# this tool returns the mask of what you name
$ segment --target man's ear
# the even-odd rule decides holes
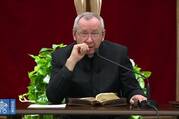
[[[102,33],[102,41],[104,41],[105,35],[105,28]]]
[[[77,39],[76,36],[76,32],[73,31],[73,38],[76,42]]]

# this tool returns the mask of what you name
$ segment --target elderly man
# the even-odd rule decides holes
[[[105,36],[105,32],[104,23],[102,17],[90,12],[86,12],[77,16],[74,22],[73,31],[73,37],[75,42],[68,46],[57,50],[53,53],[52,62],[52,69],[51,78],[47,90],[47,97],[51,103],[60,103],[64,98],[77,97],[85,97],[94,96],[100,93],[107,92],[113,92],[121,96],[121,95],[127,98],[130,103],[135,103],[148,99],[144,95],[133,73],[120,67],[102,59],[97,55],[98,53],[103,56],[124,66],[131,69],[132,68],[127,52],[127,48],[119,44],[116,44],[106,40],[104,40]],[[78,119],[82,118],[85,119],[96,119],[94,118],[101,119],[99,118],[106,119],[117,119],[121,117],[115,117],[107,116],[103,117],[99,116],[63,116],[63,118],[73,119],[77,118]]]

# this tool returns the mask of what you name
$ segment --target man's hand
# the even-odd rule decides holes
[[[74,71],[73,70],[77,62],[83,58],[88,51],[89,49],[88,45],[84,43],[80,44],[78,44],[74,45],[70,56],[67,60],[66,64],[65,65],[70,71]]]
[[[147,100],[147,98],[141,95],[135,95],[133,96],[132,96],[130,100],[130,104],[135,105],[139,104],[137,103],[142,101],[144,100]]]

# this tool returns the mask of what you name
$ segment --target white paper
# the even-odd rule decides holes
[[[54,105],[46,105],[36,104],[32,104],[27,107],[29,108],[65,108],[66,106],[66,104],[62,104]]]

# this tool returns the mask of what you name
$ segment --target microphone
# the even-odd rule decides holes
[[[147,78],[142,74],[131,69],[122,65],[117,62],[111,60],[99,54],[99,49],[96,50],[96,55],[100,58],[109,62],[124,69],[130,72],[132,72],[139,75],[145,79],[146,79],[147,87],[146,85],[147,93],[148,94],[146,94],[148,99],[150,99],[150,84],[148,78]]]

